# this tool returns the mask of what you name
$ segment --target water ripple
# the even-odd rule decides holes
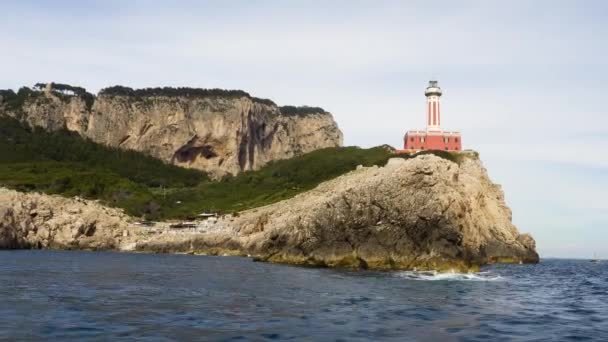
[[[395,272],[395,275],[410,280],[440,281],[495,281],[504,280],[504,278],[499,275],[493,274],[490,272],[466,273],[449,272],[423,271],[405,271],[401,272]]]
[[[246,258],[42,251],[0,251],[0,340],[184,340],[246,341],[251,340],[312,340],[353,341],[384,340],[402,341],[415,340],[431,341],[574,340],[608,341],[608,263],[598,264],[574,260],[543,260],[539,265],[495,265],[473,274],[422,272],[361,272],[342,270],[303,268],[252,262]]]

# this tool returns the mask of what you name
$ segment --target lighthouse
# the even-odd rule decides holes
[[[431,80],[425,90],[426,104],[426,113],[425,117],[426,125],[426,130],[411,130],[406,133],[404,139],[404,150],[398,150],[398,152],[408,152],[424,150],[435,150],[458,151],[462,149],[462,138],[460,132],[454,131],[446,131],[441,128],[441,108],[440,99],[442,95],[442,90],[439,86],[438,81]]]
[[[441,88],[438,85],[438,81],[430,81],[428,86],[425,91],[425,95],[427,99],[427,131],[441,131],[440,124],[441,119],[440,112],[440,98],[442,94]]]

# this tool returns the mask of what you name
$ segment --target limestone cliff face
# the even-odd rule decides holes
[[[129,218],[117,210],[105,208],[94,202],[4,190],[0,190],[0,247],[134,249],[139,251],[250,255],[272,262],[338,267],[355,267],[377,269],[400,269],[473,270],[481,265],[498,262],[538,262],[534,239],[526,234],[520,234],[511,221],[511,210],[506,206],[501,188],[490,181],[481,162],[473,156],[464,157],[460,164],[426,154],[409,160],[391,159],[385,167],[361,168],[322,184],[312,190],[287,200],[241,213],[238,217],[229,217],[189,232],[172,230],[160,222],[152,235],[150,229],[129,225]]]
[[[66,128],[72,131],[81,132],[86,129],[89,112],[84,101],[82,99],[74,97],[67,101],[60,98],[52,94],[48,93],[43,96],[36,97],[30,101],[26,101],[23,106],[22,111],[12,111],[4,109],[0,102],[0,115],[6,115],[15,117],[26,123],[32,127],[40,127],[50,131],[54,131]]]
[[[26,248],[49,249],[84,249],[97,250],[118,249],[131,238],[135,238],[136,231],[128,225],[129,218],[119,210],[105,207],[95,202],[81,199],[74,199],[31,193],[27,194],[0,188],[0,249],[21,249]]]
[[[246,98],[229,99],[215,98],[205,98],[195,99],[158,97],[137,101],[127,97],[101,97],[96,101],[86,129],[83,133],[95,141],[109,145],[143,151],[161,159],[180,166],[204,170],[218,176],[228,173],[233,174],[246,170],[255,170],[273,160],[288,158],[317,149],[342,145],[342,136],[331,116],[325,112],[303,116],[283,116],[276,106],[258,103]]]
[[[219,96],[199,97],[180,97],[158,96],[139,97],[127,96],[98,96],[89,111],[84,100],[78,97],[61,98],[48,91],[43,95],[26,102],[21,112],[0,111],[19,118],[30,125],[42,127],[49,130],[57,130],[64,127],[96,142],[110,146],[140,151],[176,165],[208,171],[215,179],[227,174],[236,174],[242,171],[258,169],[270,161],[288,158],[318,149],[342,145],[342,135],[331,114],[322,111],[300,115],[285,115],[275,104],[258,102],[249,97],[223,97]]]

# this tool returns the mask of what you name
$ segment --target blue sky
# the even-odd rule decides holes
[[[442,126],[462,131],[465,147],[478,150],[494,181],[503,185],[517,228],[534,235],[542,256],[577,257],[608,256],[608,112],[605,106],[608,89],[608,2],[602,1],[255,1],[20,1],[0,2],[0,29],[2,33],[0,60],[0,88],[16,88],[38,82],[53,81],[83,86],[92,91],[114,84],[141,87],[165,85],[243,89],[256,96],[270,98],[279,104],[318,105],[332,112],[345,135],[346,145],[372,146],[387,143],[398,147],[406,129],[424,128],[424,88],[429,79],[438,79],[443,89]]]

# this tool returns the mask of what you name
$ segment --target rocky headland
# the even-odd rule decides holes
[[[0,190],[0,248],[45,248],[109,250],[251,256],[264,261],[303,265],[379,269],[423,269],[471,271],[482,265],[496,262],[531,263],[538,262],[534,239],[530,235],[520,234],[511,221],[511,211],[506,205],[501,187],[492,183],[476,154],[462,152],[455,161],[432,155],[421,155],[410,159],[392,158],[385,167],[360,167],[349,173],[321,184],[314,189],[277,203],[231,215],[187,229],[171,229],[167,223],[158,223],[153,227],[138,226],[135,219],[123,214],[121,210],[105,207],[94,201],[20,192],[4,189]]]
[[[50,83],[37,85],[35,90],[24,88],[18,93],[7,91],[0,92],[0,114],[16,118],[32,127],[39,127],[49,131],[67,129],[93,141],[107,146],[138,151],[179,166],[198,169],[206,172],[213,178],[258,169],[273,160],[285,159],[326,147],[333,147],[342,145],[342,134],[330,113],[318,107],[280,107],[270,100],[255,98],[245,92],[214,89],[178,88],[161,88],[134,90],[126,87],[112,87],[104,89],[96,97],[82,88]]]

